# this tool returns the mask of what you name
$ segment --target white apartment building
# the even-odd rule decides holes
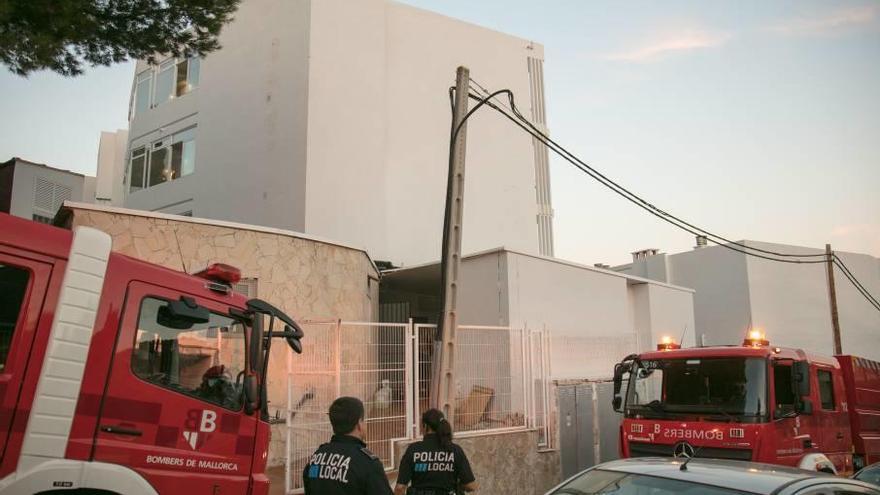
[[[694,305],[697,342],[703,341],[707,345],[740,344],[749,326],[761,328],[773,345],[802,348],[814,352],[829,355],[834,352],[827,279],[825,264],[785,264],[748,256],[717,245],[669,255],[650,250],[633,253],[634,262],[614,269],[625,273],[695,289]],[[850,283],[839,270],[835,268],[835,280],[843,352],[876,360],[880,359],[880,314]],[[845,264],[875,298],[880,294],[880,259],[866,254],[835,251]],[[825,250],[753,241],[737,241],[746,245],[783,253],[820,254]]]
[[[166,59],[157,66],[138,63],[132,91],[124,207],[202,217],[288,229],[363,246],[377,259],[408,266],[439,258],[447,177],[450,118],[449,87],[454,84],[456,66],[468,66],[475,81],[490,89],[509,88],[515,93],[520,110],[545,130],[542,45],[388,0],[246,0],[219,38],[223,48],[201,59]],[[469,120],[463,251],[473,252],[501,245],[524,252],[552,256],[553,240],[547,150],[501,116],[488,109]]]

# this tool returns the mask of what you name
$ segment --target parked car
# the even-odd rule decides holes
[[[828,474],[768,464],[716,459],[691,459],[647,458],[625,459],[604,463],[588,469],[570,478],[548,492],[547,495],[589,495],[593,494],[614,495],[880,495],[880,489],[873,485],[852,479],[836,477]]]
[[[880,486],[880,462],[878,462],[865,467],[858,471],[852,478],[875,485]]]

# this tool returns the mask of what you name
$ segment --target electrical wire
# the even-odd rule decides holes
[[[470,98],[480,101],[474,110],[483,105],[487,105],[500,113],[564,159],[616,193],[631,202],[658,218],[696,236],[703,236],[722,247],[744,254],[773,261],[794,264],[813,264],[826,263],[826,260],[810,260],[790,259],[767,256],[749,251],[749,249],[762,250],[735,242],[725,243],[705,235],[704,231],[662,211],[626,190],[609,180],[581,161],[575,156],[547,137],[528,123],[524,124],[488,100],[499,94],[505,94],[512,99],[512,93],[508,90],[499,90],[485,97],[471,93]],[[780,253],[789,256],[793,256],[786,253]],[[725,239],[717,235],[718,239]],[[474,112],[470,111],[468,117]]]
[[[763,249],[736,242],[691,224],[658,208],[607,177],[585,163],[572,153],[550,138],[520,113],[515,104],[513,93],[508,89],[490,92],[472,78],[470,79],[485,95],[469,93],[470,98],[478,101],[477,105],[467,113],[458,126],[454,128],[450,145],[450,159],[459,132],[469,117],[482,106],[486,105],[495,110],[567,161],[614,192],[660,219],[694,235],[703,236],[719,246],[747,255],[772,261],[796,264],[813,264],[834,262],[849,281],[870,304],[880,311],[880,301],[871,294],[834,252],[829,260],[827,254],[792,254]],[[509,108],[495,97],[504,93],[509,99]],[[795,257],[826,258],[821,260],[800,260],[786,259]],[[449,96],[452,104],[454,88],[450,88]],[[773,256],[766,256],[752,251],[760,252]]]
[[[880,300],[873,296],[868,290],[848,268],[839,256],[836,253],[832,255],[834,264],[835,264],[855,288],[862,294],[869,303],[877,309],[880,310]]]
[[[535,133],[529,132],[535,137],[552,149],[548,142],[557,147],[556,153],[562,155],[559,150],[581,164],[578,168],[587,169],[595,174],[588,174],[611,189],[618,190],[619,194],[629,196],[643,208],[652,210],[664,217],[669,217],[694,230],[699,231],[701,235],[706,237],[714,243],[721,245],[725,243],[737,245],[743,249],[760,252],[778,257],[797,258],[823,257],[826,255],[817,253],[803,254],[783,253],[746,245],[713,233],[690,223],[657,207],[609,178],[597,170],[585,163],[541,131],[528,119],[523,116],[516,107],[513,93],[507,89],[490,94],[488,98],[493,100],[495,95],[502,93],[506,94],[510,103],[510,109],[519,121],[526,124]],[[471,78],[470,80],[483,92],[488,94],[488,90]],[[496,111],[506,114],[504,110],[494,107]],[[471,95],[474,99],[481,100],[475,95]],[[540,137],[534,135],[539,133]],[[498,103],[503,107],[503,103]]]

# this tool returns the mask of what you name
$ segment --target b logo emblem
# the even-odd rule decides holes
[[[690,458],[694,457],[695,453],[693,446],[686,442],[678,442],[673,449],[673,456],[677,458]]]
[[[193,423],[198,423],[198,431],[183,430],[183,436],[187,444],[195,451],[199,445],[199,433],[210,433],[216,431],[216,426],[217,412],[210,410],[202,410],[199,418],[198,410],[190,410],[189,417],[185,424],[185,428],[188,427],[195,429]]]

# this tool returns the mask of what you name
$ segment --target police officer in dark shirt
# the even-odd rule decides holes
[[[381,462],[365,445],[364,405],[359,399],[352,397],[340,397],[333,402],[329,409],[329,416],[334,434],[330,442],[320,446],[310,458],[303,471],[303,483],[306,495],[391,495],[392,491]]]
[[[458,493],[459,490],[470,492],[478,488],[468,460],[461,447],[453,443],[451,426],[440,410],[430,409],[423,414],[422,422],[425,433],[423,440],[409,445],[401,460],[394,495],[445,495]]]

